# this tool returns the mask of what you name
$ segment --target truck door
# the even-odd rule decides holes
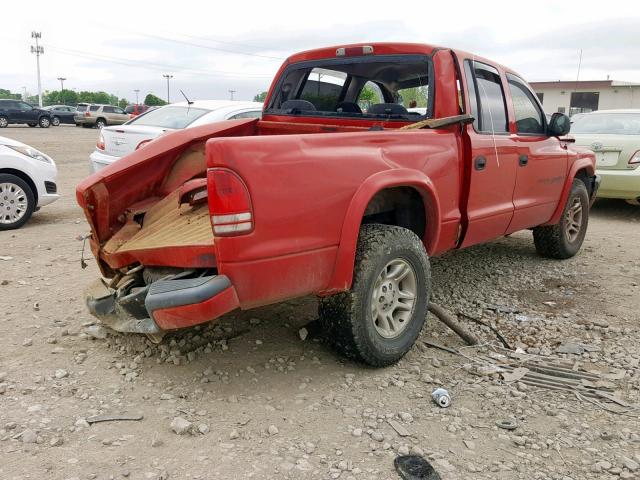
[[[518,163],[515,188],[513,193],[514,215],[508,229],[508,233],[536,226],[548,221],[556,209],[564,183],[568,166],[568,154],[558,138],[546,135],[546,119],[537,99],[525,81],[507,72],[506,76],[511,99],[513,124],[512,129],[512,138],[517,149]]]
[[[469,144],[466,149],[466,169],[468,177],[468,197],[466,205],[467,226],[461,246],[468,246],[501,236],[506,232],[514,213],[513,192],[517,170],[517,150],[509,135],[508,120],[504,89],[500,74],[494,67],[474,60],[464,60],[464,69],[470,112],[476,120],[465,127]]]

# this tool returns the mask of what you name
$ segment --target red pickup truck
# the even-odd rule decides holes
[[[594,174],[594,154],[576,147],[568,137],[570,119],[558,112],[547,118],[534,92],[518,74],[496,63],[462,51],[420,44],[378,43],[330,47],[295,54],[286,60],[276,75],[266,99],[262,119],[240,119],[178,131],[159,138],[83,181],[77,188],[77,198],[91,227],[90,245],[104,278],[91,287],[87,301],[90,311],[115,330],[144,333],[157,340],[167,331],[210,321],[238,308],[247,309],[310,294],[319,296],[319,316],[330,340],[345,355],[378,367],[396,362],[412,347],[426,319],[430,288],[429,256],[477,244],[524,229],[532,229],[535,247],[542,256],[563,259],[576,255],[585,237],[590,206],[600,181]]]

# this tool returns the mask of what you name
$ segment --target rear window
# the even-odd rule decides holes
[[[193,122],[212,110],[207,109],[178,106],[167,106],[148,111],[145,114],[138,116],[127,123],[144,126],[152,126],[175,129],[182,129],[187,127]]]
[[[92,112],[99,111],[97,110],[101,107],[99,106],[97,106],[93,105],[95,106],[91,106],[90,105],[89,110]]]
[[[80,112],[84,112],[88,110],[87,109],[88,105],[79,104],[76,108],[76,111]]]
[[[635,135],[640,135],[640,113],[597,113],[595,114],[586,114],[578,116],[574,116],[571,128],[571,133],[582,134],[589,134],[593,133],[598,134]]]
[[[289,66],[282,76],[276,87],[276,92],[265,112],[273,114],[288,115],[341,117],[415,121],[430,117],[432,110],[431,86],[432,76],[431,58],[423,55],[375,56],[343,57],[321,61],[303,62]]]

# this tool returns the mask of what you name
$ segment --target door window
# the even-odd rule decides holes
[[[525,85],[523,81],[511,74],[507,74],[507,78],[513,104],[517,132],[521,134],[544,134],[545,128],[543,113],[533,97],[533,95]]]
[[[33,110],[33,107],[30,105],[26,103],[22,102],[18,102],[18,109],[22,111],[29,111]]]
[[[114,113],[114,107],[110,106],[104,106],[102,112],[105,113]]]
[[[262,114],[262,113],[261,109],[257,111],[249,111],[240,113],[233,115],[228,118],[230,120],[236,119],[257,118],[261,118]]]
[[[125,114],[125,111],[118,107],[113,107],[114,112],[117,114]]]
[[[474,126],[477,131],[485,133],[507,133],[508,129],[505,98],[499,73],[495,68],[480,62],[467,60],[465,64],[465,70],[469,86],[469,94],[471,105],[471,114],[475,117]]]

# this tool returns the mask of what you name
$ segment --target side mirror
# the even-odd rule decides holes
[[[554,136],[558,137],[567,135],[570,130],[571,124],[570,120],[568,116],[559,112],[555,112],[551,117],[548,127],[548,133],[550,136]]]

